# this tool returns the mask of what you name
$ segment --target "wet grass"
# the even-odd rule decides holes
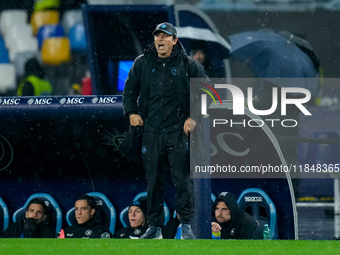
[[[129,240],[107,239],[96,240],[94,239],[0,239],[0,253],[4,255],[33,255],[42,254],[47,255],[51,254],[66,255],[101,254],[99,255],[114,254],[139,254],[158,255],[169,254],[173,255],[190,254],[200,255],[213,254],[230,254],[237,255],[250,254],[254,255],[261,254],[269,255],[288,254],[292,255],[311,254],[338,254],[340,247],[340,241],[334,241],[274,240],[265,241],[261,240],[254,241],[248,240]]]

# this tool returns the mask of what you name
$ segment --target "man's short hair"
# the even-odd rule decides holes
[[[86,200],[88,204],[92,209],[96,209],[96,204],[95,199],[91,196],[84,194],[86,195],[82,195],[77,198],[76,201],[81,200]]]
[[[44,202],[45,201],[39,198],[35,198],[31,200],[28,204],[26,208],[26,211],[28,211],[31,204],[38,204],[42,206],[44,210],[44,213],[46,213],[47,209],[46,203]]]

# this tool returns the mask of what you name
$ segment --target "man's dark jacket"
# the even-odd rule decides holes
[[[25,218],[20,221],[13,223],[4,231],[3,236],[3,237],[8,238],[55,238],[56,236],[55,231],[46,220],[37,225],[35,219],[33,218]]]
[[[216,198],[215,207],[221,201],[225,202],[230,210],[231,218],[228,222],[224,223],[217,223],[222,227],[221,234],[221,239],[262,239],[262,229],[260,228],[258,223],[252,216],[238,208],[237,200],[233,194],[229,192],[223,192]],[[216,223],[217,221],[215,218],[214,220]]]
[[[109,231],[107,227],[103,224],[99,223],[96,219],[92,218],[86,222],[82,224],[79,224],[75,221],[72,226],[66,227],[64,230],[65,238],[102,238],[104,233],[110,234],[109,233]]]
[[[147,223],[146,225],[135,228],[130,227],[126,227],[121,229],[114,234],[114,238],[120,238],[124,239],[126,238],[135,237],[139,238],[145,233],[148,228],[148,227]]]
[[[135,60],[125,84],[123,98],[124,114],[128,116],[134,113],[139,114],[144,120],[148,110],[150,90],[150,75],[158,57],[154,43],[145,52],[143,55],[138,56]],[[169,56],[175,58],[177,69],[176,80],[179,101],[180,99],[181,109],[184,109],[187,118],[191,117],[193,119],[197,121],[200,115],[200,98],[190,98],[190,78],[206,78],[203,66],[197,61],[187,55],[179,40],[174,47],[173,52],[176,52],[175,56]],[[190,111],[190,102],[192,102],[194,106]],[[139,102],[137,107],[137,100],[139,96]]]

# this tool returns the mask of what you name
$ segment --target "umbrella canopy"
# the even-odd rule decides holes
[[[178,37],[186,49],[190,49],[190,46],[194,44],[194,42],[205,42],[210,58],[215,58],[224,59],[229,57],[231,46],[224,38],[208,29],[198,28],[189,26],[187,27],[176,27]]]
[[[247,65],[254,73],[256,77],[263,78],[275,78],[276,82],[276,86],[284,86],[279,78],[317,78],[318,75],[311,58],[293,43],[274,32],[270,30],[260,30],[258,31],[253,31],[240,33],[229,36],[231,44],[231,55]],[[298,86],[308,89],[315,97],[318,93],[318,86],[317,79],[304,79]]]
[[[310,57],[313,63],[315,68],[318,70],[320,66],[320,61],[318,56],[316,52],[313,48],[311,44],[304,38],[288,31],[276,31],[280,36],[284,37],[287,41],[287,42],[291,42],[295,43],[298,47]]]

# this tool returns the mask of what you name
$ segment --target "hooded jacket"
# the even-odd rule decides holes
[[[124,114],[128,116],[132,114],[139,114],[144,120],[146,117],[150,100],[150,86],[151,80],[150,75],[158,57],[157,51],[153,43],[144,53],[136,58],[126,81],[123,96],[123,100]],[[200,115],[200,100],[197,98],[190,98],[190,78],[207,78],[204,72],[203,66],[196,60],[187,55],[179,40],[175,45],[173,51],[177,51],[173,61],[176,61],[176,80],[178,96],[181,108],[185,111],[184,113],[187,118],[190,117],[197,121]],[[190,111],[190,101],[194,106]],[[138,96],[139,97],[138,106],[137,103]]]
[[[262,239],[262,230],[259,226],[258,222],[249,214],[239,209],[236,198],[232,193],[228,192],[222,192],[216,199],[214,207],[215,208],[219,202],[224,202],[228,207],[230,211],[231,218],[229,221],[222,223],[217,222],[215,217],[213,221],[218,223],[222,227],[221,234],[221,239]]]

